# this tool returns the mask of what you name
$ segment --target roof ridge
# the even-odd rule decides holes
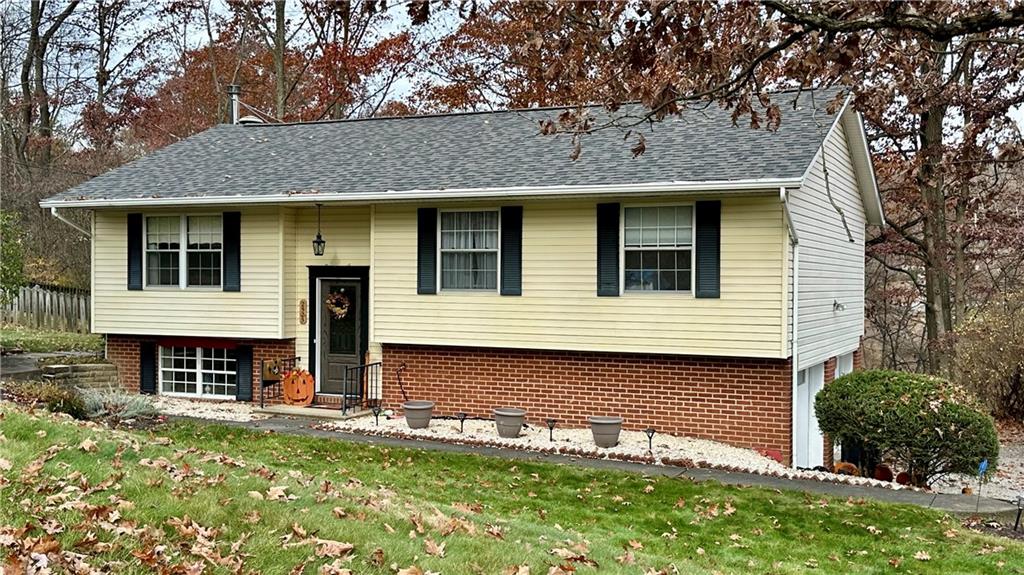
[[[576,108],[605,108],[605,104],[595,103],[587,104],[567,104],[546,106],[481,110],[441,112],[400,116],[391,115],[387,116],[377,116],[324,120],[235,124],[247,128],[257,128],[280,127],[312,125],[322,125],[393,120],[409,120],[429,118],[439,118],[484,115],[490,115],[575,109]],[[797,87],[765,92],[770,95],[780,95],[794,93],[802,94],[828,90],[845,87],[839,86],[808,88]],[[618,104],[622,106],[641,104],[640,100],[630,100]],[[215,126],[233,126],[230,124],[219,124]]]

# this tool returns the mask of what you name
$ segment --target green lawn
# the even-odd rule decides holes
[[[0,326],[0,348],[20,348],[27,352],[89,351],[94,352],[102,352],[104,345],[102,336],[94,334],[82,334],[69,332],[40,330],[9,325]]]
[[[210,571],[271,573],[395,573],[435,572],[448,573],[641,573],[799,573],[814,569],[829,573],[1024,573],[1024,545],[960,529],[956,520],[922,509],[751,488],[741,488],[572,467],[248,432],[226,427],[179,423],[148,433],[118,431],[62,420],[42,412],[28,414],[6,403],[0,409],[0,544],[8,558],[19,553],[18,541],[50,551],[53,564],[57,546],[84,555],[91,565],[121,573],[143,573],[201,563]],[[319,571],[323,565],[337,561],[336,570]]]

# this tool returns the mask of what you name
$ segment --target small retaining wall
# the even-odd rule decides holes
[[[63,385],[82,388],[102,388],[117,387],[119,383],[117,367],[112,364],[100,363],[98,364],[52,365],[45,366],[41,368],[44,380],[51,381]]]

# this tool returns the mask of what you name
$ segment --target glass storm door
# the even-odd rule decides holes
[[[354,381],[350,384],[353,389],[346,389],[345,368],[361,365],[360,351],[362,347],[361,336],[361,320],[362,292],[360,282],[356,280],[322,280],[321,286],[319,351],[320,355],[320,379],[317,392],[329,394],[357,394],[359,381]]]

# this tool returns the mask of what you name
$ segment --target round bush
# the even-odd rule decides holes
[[[815,399],[815,410],[821,430],[840,442],[852,442],[895,462],[909,473],[913,485],[924,486],[944,475],[953,473],[976,474],[980,461],[989,460],[989,474],[995,470],[998,460],[999,445],[993,419],[983,409],[976,399],[959,386],[934,376],[892,371],[868,370],[846,375],[825,386]]]

